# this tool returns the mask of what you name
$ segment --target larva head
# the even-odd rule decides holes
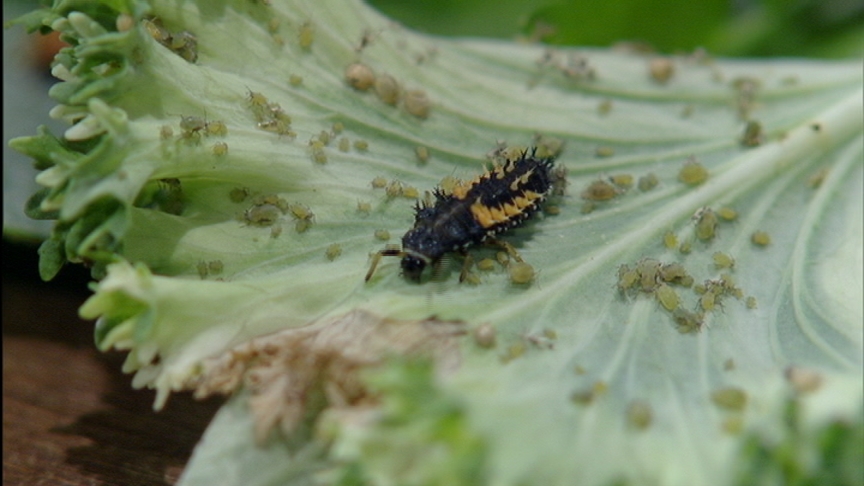
[[[424,259],[418,257],[411,254],[406,254],[401,261],[402,272],[405,277],[413,281],[419,281],[422,273],[427,263]]]

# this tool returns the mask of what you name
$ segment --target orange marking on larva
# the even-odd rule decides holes
[[[521,214],[521,210],[517,205],[508,203],[503,205],[503,209],[508,218],[514,216]]]
[[[520,196],[514,199],[514,202],[519,209],[520,211],[529,206],[532,204],[532,201],[524,197]]]
[[[458,181],[452,190],[452,196],[457,199],[461,200],[465,198],[468,192],[472,185],[467,184],[463,181]]]
[[[482,204],[479,198],[470,208],[471,212],[476,222],[484,228],[489,228],[495,224],[489,208]]]
[[[499,207],[490,207],[489,210],[493,220],[497,224],[505,221],[508,219],[503,209]]]
[[[511,191],[518,191],[520,186],[527,184],[529,180],[533,174],[533,170],[530,170],[518,178],[514,179],[512,183],[511,183],[509,187]]]

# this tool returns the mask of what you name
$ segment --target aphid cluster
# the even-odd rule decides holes
[[[547,49],[536,63],[541,70],[540,76],[544,70],[552,70],[560,73],[567,79],[575,81],[591,81],[595,79],[597,74],[595,69],[583,54],[571,52],[562,58],[562,54],[557,51],[551,49]],[[532,84],[536,84],[535,80]]]
[[[203,261],[197,261],[196,269],[201,279],[205,279],[209,275],[218,275],[222,273],[224,269],[224,264],[221,260]]]
[[[271,227],[271,237],[275,238],[281,234],[282,228],[279,223],[283,215],[289,215],[295,220],[295,232],[304,233],[314,223],[314,214],[309,207],[300,203],[291,203],[279,196],[274,194],[256,196],[252,201],[252,205],[239,216],[240,220],[251,226]],[[242,202],[249,196],[249,190],[245,188],[235,188],[228,194],[233,202]]]
[[[295,138],[296,134],[290,127],[292,121],[290,116],[285,112],[279,103],[271,101],[262,93],[249,90],[247,97],[248,106],[257,121],[256,127],[261,130]]]
[[[383,189],[389,200],[391,198],[402,197],[412,199],[417,199],[419,196],[419,192],[415,187],[407,185],[397,180],[392,180],[388,181],[385,177],[377,176],[371,182],[371,184],[374,189]]]
[[[521,224],[540,209],[541,205],[552,191],[554,183],[554,158],[536,158],[536,150],[526,151],[518,157],[497,165],[470,181],[458,181],[448,192],[438,187],[434,192],[435,200],[416,205],[414,227],[403,236],[401,249],[385,249],[375,254],[366,278],[368,282],[382,256],[401,256],[401,266],[406,277],[417,282],[427,265],[438,265],[444,254],[451,252],[465,253],[467,248],[488,240],[496,235]]]
[[[190,32],[186,31],[182,31],[173,33],[163,26],[161,19],[157,18],[143,20],[143,24],[147,32],[158,42],[188,62],[193,63],[197,62],[198,52],[198,41],[196,36]]]
[[[360,62],[356,62],[347,66],[344,72],[344,76],[348,85],[359,91],[366,91],[372,88],[380,101],[388,105],[395,106],[401,101],[403,109],[408,113],[418,118],[424,119],[428,117],[431,107],[431,102],[426,92],[420,89],[408,90],[403,90],[398,81],[392,76],[388,74],[376,75],[372,68]]]
[[[726,297],[731,296],[739,300],[745,299],[743,291],[735,285],[734,278],[728,273],[722,273],[718,279],[709,279],[700,284],[694,284],[694,280],[680,263],[664,263],[651,258],[644,258],[632,265],[624,264],[619,267],[617,285],[619,292],[625,296],[640,293],[652,294],[663,309],[670,314],[678,330],[683,333],[699,331],[704,326],[706,314],[715,311]],[[694,311],[683,308],[683,300],[673,286],[690,288],[697,297]],[[719,269],[732,269],[735,261],[730,255],[717,251],[714,255],[715,267]],[[756,307],[755,297],[747,297],[747,308],[752,309]]]
[[[188,142],[195,144],[199,143],[202,134],[207,137],[213,136],[224,137],[228,135],[228,129],[224,121],[218,120],[209,121],[204,117],[192,115],[180,115],[181,119],[179,123],[179,127],[181,132],[179,138]],[[163,140],[170,140],[174,135],[174,131],[172,127],[168,125],[162,125],[160,128],[160,138]],[[227,144],[222,143],[227,149]]]

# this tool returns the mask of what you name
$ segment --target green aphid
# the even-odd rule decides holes
[[[612,110],[613,106],[613,101],[610,99],[604,99],[598,104],[597,109],[597,113],[602,116],[609,114]]]
[[[224,263],[220,260],[212,260],[207,263],[208,269],[210,274],[221,274],[224,269]]]
[[[657,177],[654,173],[650,173],[639,177],[637,185],[639,190],[644,192],[652,189],[658,185],[659,181]]]
[[[229,192],[229,198],[232,202],[236,203],[240,203],[246,200],[249,196],[251,192],[249,188],[243,187],[236,187]]]
[[[718,223],[718,219],[716,214],[711,208],[703,208],[696,214],[696,223],[695,232],[696,236],[699,240],[706,241],[713,239],[716,235],[716,230]]]
[[[660,262],[654,259],[646,258],[638,262],[636,269],[639,274],[639,281],[642,292],[651,292],[656,288],[661,265]]]
[[[485,258],[478,261],[476,265],[479,270],[484,271],[492,271],[495,267],[495,260],[489,258]]]
[[[721,269],[730,269],[734,267],[735,263],[734,258],[727,254],[719,251],[713,254],[713,261],[716,268]]]
[[[223,121],[219,120],[208,122],[206,124],[206,134],[210,135],[223,137],[228,135],[228,131],[227,125]]]
[[[633,401],[627,409],[627,418],[630,425],[640,430],[645,429],[651,425],[653,414],[652,409],[648,403],[641,401]]]
[[[700,314],[695,313],[680,307],[673,311],[673,315],[672,316],[676,324],[678,331],[683,334],[697,332],[701,330],[704,325],[704,317]]]
[[[678,245],[678,241],[677,236],[673,231],[669,231],[665,233],[663,238],[664,246],[669,249],[675,249]]]
[[[682,264],[674,262],[672,263],[661,265],[658,274],[661,280],[665,282],[688,286],[683,284],[688,281],[692,286],[692,276],[691,278]]]
[[[275,225],[271,226],[270,237],[271,239],[275,239],[279,237],[282,233],[283,232],[283,228],[281,224],[273,224]]]
[[[692,186],[700,184],[707,180],[709,174],[707,169],[694,158],[687,161],[679,172],[678,177],[679,181]]]
[[[347,153],[350,149],[350,140],[346,137],[341,137],[339,140],[337,147],[340,152]]]
[[[530,264],[523,262],[517,262],[508,266],[508,272],[511,283],[518,284],[526,284],[531,282],[535,277],[536,273],[534,269]]]
[[[295,221],[295,231],[298,233],[303,233],[309,229],[312,224],[311,220],[304,219],[300,219]]]
[[[196,265],[196,269],[201,279],[204,279],[208,276],[209,272],[208,266],[206,262],[204,261],[199,261]]]
[[[626,264],[619,265],[617,286],[619,291],[623,293],[633,287],[639,278],[639,272],[635,268],[631,268]]]
[[[559,138],[545,135],[541,135],[537,134],[534,138],[533,146],[537,148],[536,156],[540,158],[558,157],[563,150],[564,144],[564,140]]]
[[[325,164],[328,160],[327,156],[323,148],[317,147],[312,147],[312,158],[315,163],[321,164]]]
[[[286,206],[287,211],[296,219],[305,220],[310,220],[314,218],[314,214],[308,206],[298,203],[291,203]]]
[[[714,404],[723,409],[731,411],[739,411],[743,410],[747,403],[747,393],[742,389],[734,387],[727,387],[716,390],[711,393],[711,399]]]
[[[674,289],[665,283],[661,283],[655,290],[655,295],[659,303],[668,311],[673,311],[678,308],[680,301],[678,294]]]
[[[468,271],[460,278],[462,282],[472,285],[478,285],[482,282],[478,274]]]
[[[385,188],[386,195],[392,198],[401,196],[403,193],[403,189],[404,187],[402,183],[396,180],[391,180]]]
[[[269,226],[275,223],[282,214],[280,208],[273,204],[259,204],[257,205],[253,205],[244,212],[244,218],[249,224],[257,226]]]
[[[700,300],[700,306],[704,311],[709,312],[715,309],[717,301],[717,295],[713,291],[709,290],[701,295]]]
[[[612,183],[620,188],[625,189],[632,187],[634,181],[634,177],[630,174],[616,174],[609,178]]]
[[[771,237],[767,232],[759,230],[753,233],[751,237],[751,241],[756,245],[761,247],[765,247],[771,243]]]
[[[609,200],[620,194],[619,189],[608,182],[602,180],[598,180],[591,183],[581,194],[581,198],[590,201],[604,201]]]
[[[228,147],[227,143],[223,142],[216,142],[212,147],[212,151],[213,155],[218,156],[223,156],[228,153]]]
[[[732,208],[728,207],[722,207],[717,210],[717,215],[722,219],[726,221],[732,221],[737,219],[738,215],[737,211]]]
[[[753,120],[751,120],[746,123],[743,134],[740,140],[741,144],[746,147],[753,147],[761,145],[764,141],[764,135],[762,126],[760,122]]]
[[[595,150],[595,156],[599,158],[605,158],[613,156],[615,153],[615,149],[610,146],[598,146]]]
[[[307,21],[302,24],[300,28],[297,36],[300,47],[304,49],[309,49],[314,41],[315,35],[315,31],[314,27],[311,23]]]
[[[428,147],[422,146],[415,146],[415,154],[419,162],[424,163],[428,161],[430,157],[430,153]]]
[[[333,243],[326,248],[325,253],[326,258],[330,261],[334,260],[342,254],[342,247],[337,243]]]

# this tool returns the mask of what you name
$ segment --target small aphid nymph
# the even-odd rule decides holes
[[[465,253],[468,247],[479,244],[507,230],[518,226],[539,210],[541,205],[550,193],[555,182],[553,173],[554,158],[537,158],[535,150],[522,152],[520,156],[500,164],[469,181],[462,181],[454,186],[451,192],[446,192],[439,188],[434,191],[435,203],[418,203],[415,209],[415,226],[402,237],[402,249],[386,249],[376,253],[365,278],[368,282],[382,256],[400,256],[403,273],[410,280],[419,281],[423,271],[429,264],[438,265],[445,253],[453,252]]]

